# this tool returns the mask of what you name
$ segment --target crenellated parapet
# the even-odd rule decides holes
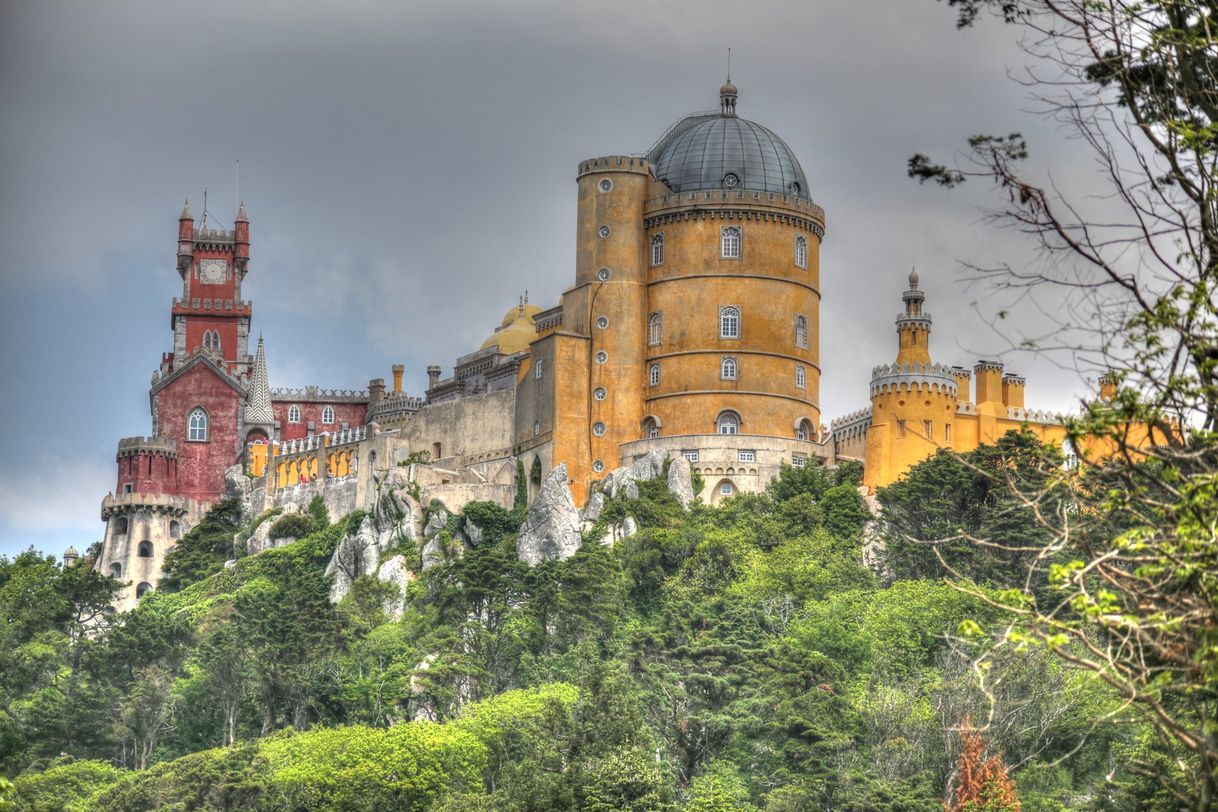
[[[1023,408],[1009,407],[1007,410],[1007,416],[1011,419],[1023,422],[1048,425],[1062,425],[1063,423],[1061,416],[1047,411]]]
[[[419,411],[425,404],[425,398],[398,392],[388,394],[382,399],[373,403],[368,410],[369,419],[381,419],[389,417],[402,417]]]
[[[193,507],[192,499],[168,494],[146,493],[120,493],[107,495],[103,500],[101,508],[101,519],[106,522],[113,516],[126,514],[136,511],[150,512],[178,517],[186,515]]]
[[[370,395],[369,390],[323,389],[314,385],[301,388],[289,388],[271,389],[270,395],[274,401],[322,402],[340,402],[365,403],[369,401]]]
[[[161,456],[176,459],[178,451],[176,439],[167,437],[130,437],[119,440],[116,456],[116,461],[124,458],[145,455]]]
[[[873,368],[870,391],[872,397],[891,392],[906,391],[925,391],[948,395],[954,398],[957,396],[957,381],[951,366],[941,364],[922,364],[918,363],[902,364],[882,364]]]
[[[868,408],[860,409],[837,418],[833,419],[830,424],[831,430],[836,433],[839,429],[844,430],[855,426],[861,424],[870,422],[872,415],[872,410],[869,406]]]
[[[648,200],[645,204],[644,225],[649,229],[662,224],[679,220],[708,219],[774,222],[801,227],[823,238],[825,231],[825,211],[818,205],[802,197],[755,190],[700,190],[670,194]]]

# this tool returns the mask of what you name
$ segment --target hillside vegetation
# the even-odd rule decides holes
[[[124,616],[105,615],[113,582],[82,565],[62,569],[33,551],[0,562],[0,764],[11,779],[8,802],[30,810],[274,809],[537,810],[938,810],[972,780],[978,787],[972,809],[1162,809],[1144,778],[1127,769],[1130,754],[1153,757],[1155,741],[1106,686],[1038,647],[988,647],[998,617],[984,597],[1008,588],[1025,563],[962,541],[941,545],[942,557],[910,537],[944,539],[983,528],[1015,539],[1036,533],[1025,503],[989,484],[988,471],[1037,485],[1062,467],[1057,453],[1025,436],[1009,435],[998,445],[958,458],[937,455],[884,493],[886,553],[883,580],[862,564],[866,510],[858,495],[856,467],[786,469],[766,492],[684,512],[660,482],[640,483],[641,498],[609,504],[607,516],[634,515],[642,530],[612,547],[587,542],[575,557],[528,568],[516,558],[513,534],[521,516],[484,502],[465,512],[484,531],[481,543],[423,572],[409,587],[403,620],[385,614],[386,585],[364,578],[339,605],[331,605],[325,567],[338,542],[362,517],[311,516],[308,535],[284,547],[223,564],[233,552],[232,506],[223,504],[183,541],[168,582]]]

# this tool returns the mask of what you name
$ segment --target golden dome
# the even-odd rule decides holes
[[[534,317],[543,309],[536,305],[526,303],[511,308],[503,317],[500,328],[490,335],[482,344],[480,349],[486,349],[498,345],[500,352],[508,355],[527,350],[531,342],[537,338]]]

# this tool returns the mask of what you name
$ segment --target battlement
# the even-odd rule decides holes
[[[903,326],[908,324],[929,327],[933,320],[930,313],[924,312],[918,315],[911,315],[904,313],[899,313],[895,320],[898,327]]]
[[[650,174],[650,167],[648,162],[644,157],[632,156],[613,155],[588,159],[579,163],[578,178],[590,173],[613,172],[629,172],[641,174]]]
[[[272,401],[327,402],[343,402],[364,403],[370,400],[369,390],[324,389],[314,386],[307,386],[303,388],[283,388],[270,390]]]
[[[231,244],[236,244],[236,231],[216,228],[193,229],[193,241],[195,246],[205,246]]]
[[[238,315],[252,315],[252,302],[243,300],[200,298],[182,299],[175,297],[172,301],[172,310],[175,315],[212,311]]]
[[[1022,376],[1015,374],[1009,373],[1003,375],[1002,382],[1006,384],[1022,386],[1026,385],[1026,379]]]
[[[338,446],[355,444],[367,439],[367,426],[360,426],[332,433],[328,432],[299,439],[275,442],[273,448],[275,456],[289,456],[297,454],[313,452],[323,448],[333,448]]]
[[[177,458],[177,439],[166,437],[137,437],[120,438],[117,449],[116,459],[127,457],[149,454]]]
[[[1022,408],[1010,407],[1007,410],[1007,416],[1011,419],[1032,423],[1055,425],[1059,425],[1063,422],[1060,416],[1046,411]]]
[[[825,218],[823,207],[797,196],[757,190],[738,189],[734,190],[719,189],[672,193],[648,200],[645,204],[645,218],[657,217],[667,214],[672,210],[691,206],[708,207],[739,205],[747,209],[742,215],[742,219],[759,218],[769,215],[790,216],[797,214],[807,219],[807,226],[823,237]]]
[[[552,329],[557,329],[562,325],[563,308],[561,304],[539,313],[534,317],[535,331],[540,334]]]
[[[950,366],[942,364],[894,364],[877,365],[872,372],[871,397],[887,392],[905,390],[925,390],[957,397],[957,382]]]
[[[847,414],[841,417],[833,419],[830,423],[831,430],[835,432],[840,429],[844,429],[858,423],[868,421],[872,418],[872,411],[870,407],[866,407]]]
[[[391,415],[407,414],[419,411],[425,403],[425,398],[409,395],[403,392],[386,394],[386,397],[372,404],[369,411],[370,418]]]
[[[179,496],[151,493],[121,493],[117,494],[108,494],[103,500],[101,507],[101,521],[107,521],[112,515],[119,515],[138,510],[150,510],[179,516],[187,514],[191,510],[192,500]]]

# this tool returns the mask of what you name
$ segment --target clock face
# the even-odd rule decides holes
[[[211,284],[221,284],[226,280],[228,265],[225,259],[202,259],[199,263],[199,278],[202,283]]]

